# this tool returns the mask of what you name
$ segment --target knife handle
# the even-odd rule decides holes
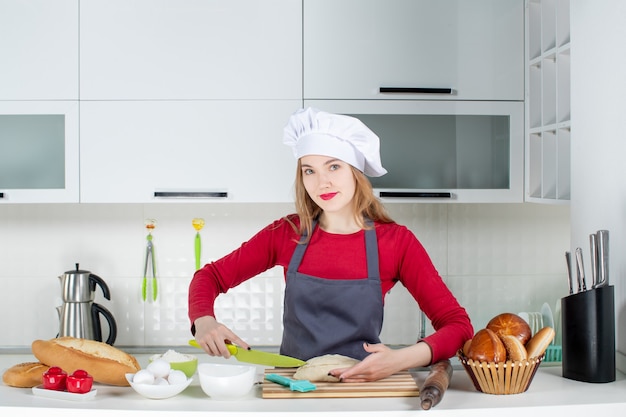
[[[565,254],[567,270],[568,278],[569,294],[573,294],[574,287],[573,278],[571,267],[571,253],[568,251],[566,251]]]
[[[597,234],[589,234],[590,244],[590,267],[592,276],[592,280],[591,284],[592,288],[597,284],[598,280],[598,253]]]
[[[598,256],[598,270],[599,272],[597,286],[603,286],[608,285],[609,275],[609,230],[597,230]]]
[[[579,246],[575,251],[576,262],[577,268],[578,290],[579,292],[586,291],[586,286],[583,259],[582,250]]]
[[[235,345],[229,344],[227,342],[226,346],[229,351],[232,354],[230,355],[234,355],[237,353],[238,349]],[[201,348],[200,346],[195,339],[190,339],[188,343],[192,346],[197,348]]]

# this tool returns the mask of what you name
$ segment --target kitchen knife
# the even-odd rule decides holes
[[[568,278],[569,294],[573,294],[574,287],[573,278],[571,267],[571,253],[568,251],[566,251],[565,254],[567,269]]]
[[[597,238],[597,234],[589,234],[590,244],[590,266],[592,278],[591,286],[594,288],[598,281],[598,255]]]
[[[578,292],[586,291],[586,286],[584,268],[583,261],[582,250],[579,246],[575,251],[576,263],[576,271],[578,283]]]
[[[609,277],[609,230],[598,230],[597,233],[598,257],[598,280],[595,285],[595,287],[600,287],[608,285]]]
[[[234,345],[226,343],[226,345],[229,351],[238,361],[247,363],[284,368],[292,368],[299,367],[305,364],[307,362],[292,357],[256,350],[250,350],[242,349]],[[201,348],[195,339],[189,340],[189,344],[194,347]]]

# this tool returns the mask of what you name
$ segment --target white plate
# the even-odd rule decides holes
[[[67,400],[76,401],[84,401],[93,399],[97,395],[97,390],[92,388],[92,390],[86,393],[82,394],[77,393],[73,393],[66,391],[60,391],[44,389],[42,384],[38,386],[32,388],[33,394],[37,396],[48,398]]]
[[[548,303],[544,303],[541,308],[541,314],[543,319],[543,323],[542,323],[544,327],[550,327],[556,331],[554,323],[554,316],[552,311]]]

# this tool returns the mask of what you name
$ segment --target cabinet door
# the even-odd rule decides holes
[[[292,188],[296,164],[290,149],[282,143],[283,128],[291,114],[301,106],[301,101],[99,101],[81,102],[81,202],[141,203],[182,201],[269,202],[292,202]]]
[[[524,0],[518,0],[319,0],[304,0],[304,99],[382,99],[505,100],[524,101]],[[451,93],[380,93],[380,87],[404,88],[451,89]]]
[[[81,72],[81,99],[294,99],[301,98],[302,48],[301,2],[290,0],[259,1],[253,0],[191,0],[182,2],[175,0],[82,0],[81,7],[80,68]]]
[[[49,100],[78,99],[78,0],[2,0],[0,6],[0,100]]]
[[[23,203],[78,202],[79,198],[78,123],[78,101],[0,101],[0,203]]]
[[[379,136],[382,165],[389,171],[384,176],[370,179],[378,197],[389,203],[425,202],[430,203],[519,203],[523,201],[524,179],[524,106],[523,102],[500,101],[496,102],[478,101],[465,101],[387,100],[324,100],[305,101],[305,106],[311,106],[335,113],[347,114],[358,118]]]

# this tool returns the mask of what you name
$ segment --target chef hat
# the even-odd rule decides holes
[[[283,143],[292,147],[296,159],[309,155],[324,155],[337,158],[355,167],[370,177],[379,177],[388,172],[381,165],[379,137],[358,119],[353,117],[328,113],[312,108],[298,110],[292,115],[284,129]]]

